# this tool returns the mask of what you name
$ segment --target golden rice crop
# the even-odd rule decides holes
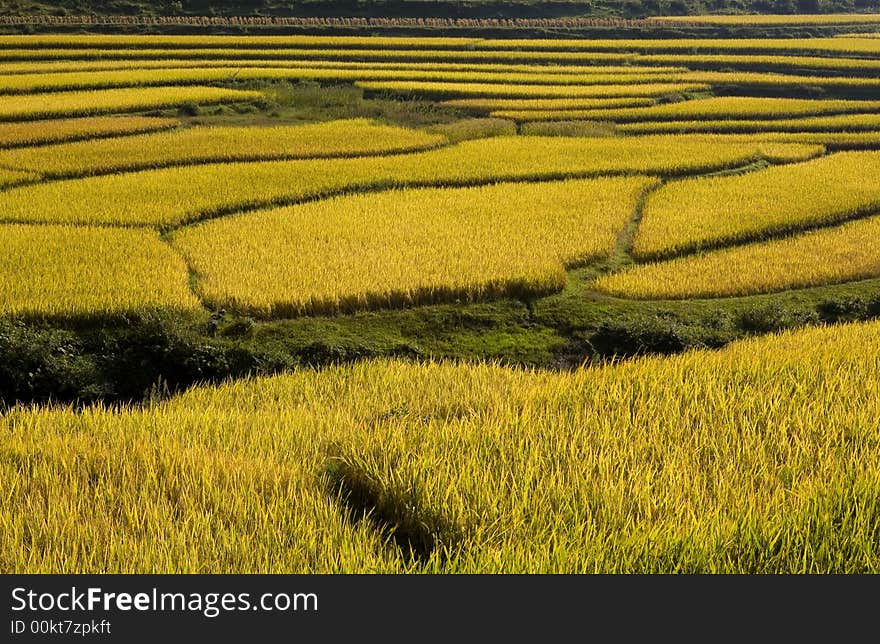
[[[745,72],[703,71],[693,71],[675,75],[675,79],[684,82],[706,83],[715,86],[732,86],[739,87],[748,86],[778,88],[782,87],[795,88],[817,87],[822,88],[838,88],[864,90],[880,90],[880,81],[876,76],[876,72],[872,73],[869,78],[848,76],[811,76],[796,74]]]
[[[879,438],[875,412],[880,404],[880,328],[876,325],[807,332],[735,345],[718,353],[699,352],[664,360],[647,360],[555,377],[472,366],[468,372],[440,366],[432,372],[448,389],[440,395],[434,380],[408,369],[413,396],[400,395],[390,382],[395,366],[358,394],[378,397],[388,416],[374,415],[369,432],[355,433],[352,441],[340,441],[330,471],[371,500],[387,519],[415,532],[430,547],[427,566],[473,572],[863,572],[880,570],[880,549],[877,542],[880,472],[873,454]]]
[[[880,572],[877,532],[878,482],[876,411],[880,405],[880,323],[807,330],[738,343],[718,352],[701,351],[561,373],[527,371],[488,365],[367,362],[195,389],[167,403],[139,409],[14,409],[1,416],[0,441],[0,570],[7,572],[216,572],[613,572]],[[331,487],[334,481],[358,490],[387,522],[411,533],[424,558],[410,562],[367,521],[354,523]]]
[[[139,572],[211,573],[300,572],[398,572],[408,569],[401,555],[386,546],[382,536],[369,529],[369,521],[352,522],[322,480],[319,466],[325,426],[313,424],[309,410],[288,405],[271,415],[234,413],[221,416],[203,409],[198,417],[182,408],[119,412],[93,407],[78,413],[70,410],[18,411],[7,414],[0,425],[0,479],[9,495],[0,508],[0,571],[9,572],[89,571],[104,573]],[[224,444],[214,443],[214,436],[222,437]],[[212,429],[204,423],[219,421]],[[51,512],[44,500],[51,497]]]
[[[585,55],[592,61],[617,63],[637,60],[639,54],[683,53],[688,55],[703,54],[751,54],[849,56],[876,56],[880,51],[880,44],[876,38],[861,38],[655,39],[620,40],[488,39],[477,41],[461,39],[447,47],[431,46],[430,41],[418,38],[410,39],[414,46],[392,48],[378,47],[368,38],[345,47],[329,44],[325,47],[282,44],[271,47],[242,47],[230,40],[228,45],[203,46],[193,45],[100,48],[71,42],[62,47],[39,46],[37,40],[20,41],[20,47],[0,47],[0,60],[117,59],[148,58],[279,58],[363,60],[514,61],[571,61],[583,64]]]
[[[403,94],[416,94],[434,97],[444,97],[467,96],[491,98],[563,98],[596,97],[655,96],[666,94],[707,90],[709,85],[694,83],[649,83],[594,85],[520,85],[497,83],[459,83],[404,81],[357,81],[356,85],[370,91]]]
[[[610,174],[657,174],[665,176],[742,166],[760,159],[793,160],[810,158],[823,151],[820,146],[747,141],[719,142],[710,136],[677,136],[563,139],[556,137],[497,137],[465,142],[450,147],[407,155],[350,159],[281,161],[217,164],[169,168],[54,182],[0,191],[0,210],[8,220],[24,222],[139,224],[166,226],[249,207],[281,204],[345,191],[420,186],[462,186],[506,180],[532,180],[570,178]]]
[[[621,122],[677,120],[700,120],[738,117],[749,118],[781,119],[801,116],[826,115],[875,111],[880,109],[880,101],[828,99],[767,98],[737,96],[725,96],[659,104],[646,107],[594,110],[563,109],[514,111],[502,110],[493,112],[494,116],[519,120],[561,120],[582,119],[611,120]]]
[[[111,48],[115,47],[128,49],[197,47],[204,48],[258,48],[299,47],[322,48],[353,47],[400,48],[467,47],[477,42],[476,38],[444,37],[313,36],[307,35],[247,35],[243,36],[217,35],[166,35],[152,34],[148,35],[126,34],[42,34],[38,35],[0,35],[0,48],[38,47],[93,48]]]
[[[118,135],[142,133],[169,129],[179,125],[178,119],[140,116],[109,116],[23,122],[12,122],[0,123],[0,148],[40,144]]]
[[[153,231],[145,230],[63,226],[0,224],[3,252],[0,256],[0,316],[38,316],[97,317],[153,308],[194,309],[200,305],[189,289],[187,266]]]
[[[537,295],[559,290],[566,284],[566,266],[610,255],[640,196],[656,180],[636,177],[538,183],[502,184],[481,187],[417,189],[344,197],[215,220],[176,233],[173,242],[199,276],[199,294],[209,305],[230,308],[266,317],[337,312],[457,300],[475,301],[512,294]]]
[[[757,132],[745,134],[740,133],[726,134],[701,134],[717,143],[753,142],[796,143],[821,145],[832,150],[851,149],[872,149],[880,145],[880,131],[870,131],[844,132],[837,131],[827,132]],[[524,123],[521,128],[523,132],[532,124]],[[626,126],[614,126],[616,131]],[[554,121],[549,123],[566,123],[563,121]]]
[[[36,174],[0,167],[0,187],[4,187],[31,180],[35,180],[40,177]]]
[[[880,50],[880,43],[872,42],[873,38],[854,35],[850,38],[793,38],[663,39],[501,39],[405,37],[401,38],[293,36],[186,36],[126,35],[117,37],[90,35],[37,35],[33,36],[4,36],[5,40],[0,42],[0,50],[7,52],[26,49],[34,51],[81,51],[88,52],[117,51],[152,56],[181,49],[202,50],[209,54],[225,51],[267,51],[291,49],[322,51],[372,51],[378,54],[441,52],[448,49],[452,53],[506,53],[510,54],[540,52],[580,53],[585,52],[651,52],[674,51],[691,53],[718,52],[769,52],[784,53],[811,52],[877,54]]]
[[[854,58],[818,56],[728,54],[703,54],[699,55],[677,54],[644,54],[636,59],[639,64],[657,64],[682,66],[699,69],[712,68],[770,68],[790,70],[812,70],[858,72],[876,73],[880,68],[880,60],[865,58]]]
[[[173,106],[191,102],[204,104],[255,100],[263,96],[262,92],[234,90],[222,88],[193,86],[195,87],[167,87],[133,88],[71,92],[46,93],[22,96],[0,96],[0,120],[26,120],[71,115],[83,115],[142,110]]]
[[[742,119],[681,121],[653,121],[628,123],[617,125],[617,131],[634,134],[677,132],[795,132],[880,130],[880,114],[848,114],[790,119],[770,119],[764,120]]]
[[[623,98],[590,98],[524,99],[460,99],[444,101],[443,104],[453,107],[483,111],[510,110],[546,110],[575,109],[592,110],[618,108],[641,107],[653,105],[655,101],[651,98],[637,97]]]
[[[616,274],[604,276],[595,282],[597,290],[614,295],[645,299],[675,299],[679,298],[733,296],[778,291],[794,288],[846,282],[880,275],[880,217],[867,219],[778,240],[756,243],[657,263],[640,265]]]
[[[761,140],[791,143],[811,143],[825,146],[835,149],[871,149],[880,147],[880,131],[867,131],[858,133],[844,132],[829,132],[769,133],[749,135],[750,140]]]
[[[309,125],[250,127],[195,127],[168,132],[0,151],[0,166],[32,171],[48,176],[92,174],[124,169],[228,160],[262,160],[278,158],[309,158],[355,156],[418,150],[436,146],[447,141],[442,135],[375,123],[367,119],[351,119]]]
[[[469,63],[491,62],[496,63],[565,63],[572,62],[579,65],[590,63],[626,64],[637,57],[632,53],[590,53],[587,57],[583,52],[569,51],[490,51],[433,49],[425,50],[288,48],[265,49],[230,48],[152,49],[74,49],[70,48],[0,49],[0,61],[102,60],[179,59],[248,59],[355,61],[427,62],[434,61]]]
[[[484,39],[472,44],[477,50],[525,50],[579,53],[584,52],[636,52],[640,53],[681,52],[692,54],[733,52],[738,53],[755,52],[796,54],[801,52],[819,54],[864,54],[875,55],[880,52],[880,42],[870,38],[782,38],[676,39],[609,39],[603,40],[575,39]]]
[[[770,168],[740,175],[688,179],[668,183],[649,196],[645,206],[642,221],[635,238],[633,252],[640,257],[654,256],[729,242],[752,239],[762,235],[813,225],[832,223],[880,209],[880,152],[844,152],[797,164]]]
[[[20,62],[0,62],[0,74],[17,74],[94,71],[109,70],[129,70],[226,67],[266,67],[365,70],[404,70],[478,72],[501,72],[586,75],[600,74],[662,74],[687,71],[687,67],[649,65],[639,66],[628,64],[615,65],[577,64],[552,65],[548,64],[533,64],[445,62],[428,61],[416,62],[394,61],[299,60],[295,58],[287,59],[255,59],[251,57],[190,59],[172,59],[163,56],[157,59],[85,60],[75,60]]]
[[[0,75],[0,93],[23,93],[37,91],[51,91],[163,85],[182,85],[212,82],[270,79],[332,81],[389,80],[460,83],[496,83],[534,85],[616,85],[628,83],[651,83],[675,81],[682,73],[660,74],[654,72],[638,74],[624,73],[549,74],[545,73],[382,69],[348,69],[289,66],[283,67],[233,67],[115,70]]]

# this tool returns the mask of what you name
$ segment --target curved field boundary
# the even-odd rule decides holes
[[[592,110],[564,109],[546,110],[500,110],[492,112],[493,116],[518,120],[606,120],[624,123],[637,122],[710,120],[724,118],[777,119],[781,120],[795,117],[870,112],[880,109],[880,101],[842,100],[830,99],[768,98],[741,96],[726,96],[696,99],[686,101],[631,108]]]
[[[233,161],[260,161],[276,159],[293,159],[355,157],[421,151],[445,144],[447,140],[442,135],[379,124],[366,119],[352,119],[305,125],[252,127],[195,127],[165,132],[0,151],[0,165],[41,174],[45,177],[69,177],[179,165]]]
[[[139,116],[103,116],[52,120],[0,123],[0,149],[60,143],[88,139],[98,139],[169,130],[181,125],[177,119]]]
[[[847,114],[817,117],[808,117],[795,119],[739,120],[652,121],[620,124],[615,127],[616,131],[629,134],[684,133],[692,132],[725,133],[779,132],[784,133],[839,132],[880,131],[880,112],[869,114]]]
[[[235,67],[127,70],[0,75],[0,94],[14,94],[122,87],[193,85],[215,82],[262,80],[366,81],[373,80],[461,83],[497,83],[507,85],[546,85],[551,86],[612,85],[650,83],[672,83],[689,74],[675,73],[551,74],[504,72],[463,72],[418,70],[340,69],[297,67]]]
[[[745,175],[698,178],[669,182],[651,194],[647,202],[641,224],[633,244],[633,255],[643,259],[659,258],[736,242],[752,241],[766,235],[835,223],[872,214],[880,210],[880,152],[842,152],[801,163],[769,168]]]
[[[647,107],[655,104],[655,99],[646,97],[622,97],[620,98],[578,98],[520,99],[504,99],[500,98],[490,99],[477,98],[449,100],[442,102],[447,106],[482,112],[488,112],[502,110],[543,110],[576,109],[590,110],[641,107]]]
[[[880,276],[880,217],[875,216],[865,220],[851,222],[835,227],[821,229],[787,238],[713,251],[700,255],[676,258],[665,262],[640,265],[615,274],[600,277],[594,285],[597,291],[614,296],[641,299],[678,299],[726,297],[776,292],[790,289],[843,283]]]
[[[401,187],[478,185],[505,180],[547,180],[619,174],[645,174],[672,176],[741,166],[762,158],[786,161],[810,158],[824,151],[820,146],[747,142],[726,143],[702,136],[605,138],[501,137],[471,141],[435,150],[391,157],[218,164],[180,167],[52,182],[0,191],[0,209],[6,221],[160,226],[165,228],[258,207],[289,204],[345,192]]]
[[[484,39],[472,44],[478,50],[522,50],[562,52],[591,52],[682,53],[692,54],[705,53],[725,53],[754,54],[771,53],[826,55],[855,55],[877,58],[880,54],[880,42],[872,38],[845,38],[828,37],[824,38],[744,38],[710,39],[688,38],[676,39]]]
[[[624,64],[635,59],[638,54],[591,52],[587,55],[574,51],[510,51],[450,50],[439,49],[429,50],[331,49],[241,49],[237,48],[215,49],[48,49],[44,48],[26,49],[0,49],[0,61],[108,60],[149,59],[205,59],[212,60],[220,58],[337,61],[359,62],[380,61],[426,62],[437,61],[468,63],[489,62],[507,64],[522,62],[533,63],[574,63],[582,65],[596,62]]]
[[[520,39],[391,37],[359,36],[194,36],[130,35],[110,36],[100,35],[38,35],[34,36],[0,36],[0,48],[9,49],[25,47],[49,49],[53,47],[89,49],[112,48],[139,50],[187,48],[222,49],[275,48],[350,49],[405,50],[443,49],[508,51],[519,50],[573,52],[673,52],[696,53],[726,52],[817,53],[838,54],[843,53],[880,54],[880,44],[870,37],[769,39],[762,38],[712,39],[687,38],[677,39]]]
[[[20,184],[31,182],[39,179],[39,175],[31,172],[21,171],[17,169],[4,167],[0,164],[0,188],[3,188]]]
[[[0,35],[0,48],[38,47],[49,48],[94,48],[99,49],[114,48],[137,49],[202,48],[212,49],[225,48],[249,49],[298,47],[328,49],[369,46],[381,49],[404,49],[467,48],[477,43],[480,38],[442,37],[328,36],[294,35],[207,35],[119,34],[43,34],[39,35]]]
[[[561,290],[566,282],[566,267],[610,255],[641,194],[657,181],[646,176],[539,183],[516,183],[464,188],[428,188],[343,197],[207,222],[175,233],[171,244],[182,253],[199,279],[197,291],[208,306],[229,308],[267,318],[334,313],[461,300],[476,301],[511,295],[533,297]]]
[[[135,111],[175,106],[189,103],[212,104],[259,100],[264,96],[261,92],[236,90],[223,88],[194,86],[190,87],[166,87],[134,88],[52,93],[18,96],[0,96],[0,121],[47,119],[62,116],[84,116],[116,112]]]
[[[63,61],[49,61],[14,63],[6,62],[0,63],[0,75],[10,75],[44,73],[128,70],[230,67],[260,67],[359,70],[411,70],[459,72],[505,72],[551,74],[634,74],[671,73],[688,71],[687,66],[625,65],[590,64],[590,60],[581,65],[542,65],[520,64],[424,62],[375,62],[304,60],[222,58],[181,60],[161,58],[154,59]]]
[[[356,85],[370,91],[406,95],[414,94],[431,98],[477,97],[484,98],[515,98],[646,97],[707,90],[709,85],[696,83],[655,83],[647,82],[638,84],[578,85],[511,85],[484,83],[455,83],[407,81],[356,81]]]
[[[787,55],[760,55],[714,54],[695,55],[683,54],[643,54],[638,56],[635,62],[640,65],[656,64],[682,66],[697,70],[737,69],[741,71],[781,71],[789,73],[830,72],[841,74],[876,74],[880,69],[880,59]]]

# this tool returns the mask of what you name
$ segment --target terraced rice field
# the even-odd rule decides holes
[[[106,116],[65,119],[0,123],[0,148],[30,146],[39,144],[91,139],[120,135],[144,133],[174,128],[181,123],[177,119],[139,116]]]
[[[880,38],[870,37],[591,40],[324,36],[46,35],[0,35],[0,486],[0,572],[880,572],[880,470],[877,466],[880,348]],[[815,16],[802,25],[833,25],[843,18]]]
[[[120,112],[133,112],[190,103],[210,104],[215,103],[250,101],[261,98],[261,93],[222,88],[193,86],[176,88],[170,87],[78,91],[74,92],[52,92],[22,96],[0,96],[0,119],[9,121],[46,118],[62,116],[82,116]]]
[[[645,265],[604,277],[596,284],[599,290],[616,296],[661,299],[737,296],[853,281],[880,276],[880,218],[872,218],[782,239],[761,242]]]
[[[183,230],[174,236],[174,244],[201,278],[201,296],[214,307],[237,308],[264,317],[274,317],[392,307],[457,299],[480,300],[512,293],[531,296],[558,291],[566,284],[565,267],[609,256],[640,195],[656,180],[637,177],[540,183],[499,184],[472,188],[439,188],[383,192],[377,195],[344,197],[217,220]],[[295,263],[289,262],[286,249],[299,248]]]
[[[820,115],[875,112],[880,108],[880,101],[832,100],[818,100],[787,98],[760,98],[735,96],[708,98],[642,107],[594,110],[565,108],[533,109],[520,111],[500,110],[492,112],[493,116],[523,120],[581,119],[588,120],[607,120],[624,123],[635,122],[651,122],[673,120],[707,120],[725,118],[735,119],[740,118],[753,119],[757,118],[776,119]]]
[[[742,142],[708,145],[705,137],[696,136],[605,139],[601,138],[499,137],[465,142],[440,149],[406,155],[338,159],[204,164],[41,183],[0,192],[0,210],[7,221],[54,223],[173,226],[253,207],[301,201],[348,191],[425,186],[463,186],[509,180],[529,181],[614,174],[656,174],[669,176],[739,167],[761,160],[804,160],[821,152],[821,147],[810,145]],[[61,211],[55,206],[61,199],[66,205]]]
[[[195,309],[199,303],[188,288],[186,265],[152,231],[86,227],[2,224],[0,230],[4,250],[0,263],[0,308],[6,315],[30,317],[48,317],[60,315],[76,318],[95,318],[151,308]]]
[[[0,151],[0,166],[18,169],[50,176],[65,176],[107,173],[113,171],[210,162],[335,157],[353,157],[416,151],[438,146],[447,140],[440,135],[377,124],[364,118],[309,125],[253,128],[241,127],[214,127],[179,129],[168,132],[93,140]]]
[[[642,257],[680,252],[684,250],[749,239],[799,228],[833,223],[863,215],[872,214],[880,208],[880,154],[873,152],[847,152],[828,156],[803,163],[776,167],[742,175],[709,177],[668,183],[649,197],[633,247],[634,254]]]

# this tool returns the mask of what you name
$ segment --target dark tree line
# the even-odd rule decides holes
[[[84,14],[133,15],[186,15],[343,16],[469,17],[536,17],[591,16],[636,18],[660,15],[688,15],[710,13],[839,13],[880,11],[880,0],[552,0],[548,2],[537,0],[286,0],[161,0],[148,2],[144,0],[59,0],[52,2],[37,0],[0,0],[0,15],[43,14],[66,15]]]

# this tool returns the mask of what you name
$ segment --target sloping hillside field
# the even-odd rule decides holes
[[[0,490],[0,573],[545,572],[880,573],[880,37],[601,40],[323,36],[0,35]],[[705,24],[746,24],[730,17]]]

